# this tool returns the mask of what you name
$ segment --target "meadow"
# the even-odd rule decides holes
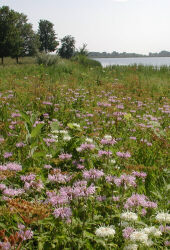
[[[36,64],[34,59],[25,58],[18,66],[13,60],[5,59],[5,65],[0,67],[0,218],[0,249],[36,249],[40,250],[57,249],[93,250],[112,249],[136,250],[155,249],[169,249],[170,244],[169,237],[170,224],[169,203],[169,193],[170,185],[168,181],[169,173],[169,120],[170,106],[169,102],[170,68],[166,67],[155,68],[151,66],[115,66],[103,68],[98,64],[85,59],[60,60],[57,64],[48,67]]]

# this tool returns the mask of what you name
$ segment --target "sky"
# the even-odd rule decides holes
[[[0,8],[4,5],[8,6],[16,11],[21,12],[27,15],[29,22],[33,24],[33,28],[36,32],[38,28],[38,23],[40,19],[48,20],[54,24],[54,28],[59,40],[66,35],[74,36],[76,41],[76,47],[79,48],[86,42],[88,51],[110,52],[114,51],[121,52],[132,52],[144,54],[148,54],[150,52],[159,52],[163,50],[170,51],[170,0],[0,0]]]

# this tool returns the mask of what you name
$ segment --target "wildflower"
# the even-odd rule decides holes
[[[9,196],[16,196],[21,195],[25,192],[24,189],[17,189],[7,188],[3,190],[3,194]]]
[[[63,219],[67,219],[72,216],[72,212],[70,208],[71,207],[59,207],[61,208],[56,208],[53,213],[55,217],[56,218],[61,217]]]
[[[63,154],[65,153],[59,155],[59,159],[64,160],[68,160],[72,158],[72,154]]]
[[[140,231],[134,231],[130,236],[130,240],[135,242],[139,242],[146,245],[148,241],[148,234],[144,233],[146,232]]]
[[[0,242],[0,249],[5,250],[10,250],[12,247],[10,243],[11,242],[6,241],[8,242]]]
[[[11,163],[7,163],[6,166],[8,170],[14,171],[18,172],[16,171],[22,171],[22,166],[20,164],[13,162],[9,162]]]
[[[26,146],[27,145],[22,142],[18,142],[20,143],[16,143],[16,147],[19,148]]]
[[[36,175],[32,173],[29,174],[24,176],[25,175],[20,176],[21,180],[25,182],[27,181],[28,182],[35,180]]]
[[[128,175],[124,174],[119,177],[120,178],[116,177],[114,178],[114,182],[116,186],[119,186],[124,185],[126,189],[128,187],[126,186],[131,186],[136,187],[136,178],[134,176],[130,175]]]
[[[97,179],[101,178],[104,174],[103,170],[91,169],[90,170],[86,171],[88,170],[83,171],[83,177],[86,179]]]
[[[71,139],[71,138],[68,134],[64,136],[63,139],[65,141],[70,141]]]
[[[12,156],[14,154],[10,152],[5,152],[3,156],[5,157],[3,158],[8,158]]]
[[[138,249],[138,245],[136,244],[130,244],[126,246],[122,249],[125,250],[137,250]]]
[[[112,155],[112,152],[110,151],[99,150],[98,153],[98,155],[99,157],[104,156],[108,156],[108,157]]]
[[[136,213],[130,212],[125,212],[121,214],[120,217],[122,220],[131,221],[137,221],[138,219],[138,217]]]
[[[101,144],[106,145],[114,145],[116,142],[116,140],[112,138],[113,137],[109,135],[105,135],[103,139],[101,140]]]
[[[96,229],[95,234],[100,237],[114,237],[115,233],[115,231],[112,226],[108,227],[98,227],[100,228]]]
[[[87,138],[84,140],[88,143],[93,143],[93,139],[89,138]]]
[[[123,236],[125,239],[129,239],[131,234],[132,234],[133,231],[134,233],[134,228],[130,227],[125,227],[127,228],[123,229]]]
[[[158,213],[155,218],[156,218],[157,221],[161,222],[170,223],[170,214],[162,212],[163,213]]]
[[[166,241],[165,240],[164,245],[168,247],[169,245],[170,247],[170,241]]]
[[[80,147],[76,149],[79,153],[80,152],[87,150],[91,150],[95,149],[95,145],[93,144],[84,143],[83,145],[82,143]]]
[[[147,197],[145,195],[137,194],[133,194],[132,196],[128,198],[124,206],[124,208],[128,209],[132,209],[131,208],[140,206],[146,208],[156,208],[157,206],[158,205],[154,202],[149,201]]]
[[[147,227],[143,229],[144,232],[149,235],[154,235],[152,236],[158,237],[162,235],[162,232],[158,229],[156,227],[152,226],[153,227]]]
[[[53,167],[50,165],[44,165],[44,168],[47,169],[51,169]]]
[[[132,155],[128,152],[117,152],[116,155],[122,158],[130,158],[131,156]]]

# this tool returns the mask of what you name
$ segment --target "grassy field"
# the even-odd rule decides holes
[[[14,60],[5,59],[5,65],[0,67],[0,216],[0,249],[83,249],[96,250],[109,249],[168,249],[170,241],[168,242],[170,218],[168,211],[169,197],[169,185],[168,181],[169,173],[169,120],[170,106],[169,101],[170,67],[163,67],[159,68],[139,66],[115,66],[104,68],[94,63],[83,59],[61,60],[55,65],[47,67],[37,64],[34,58],[25,58],[17,66]]]

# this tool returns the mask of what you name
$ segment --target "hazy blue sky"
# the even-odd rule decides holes
[[[40,19],[46,19],[54,23],[56,32],[59,39],[68,34],[75,37],[76,41],[76,48],[80,47],[83,43],[87,43],[87,47],[89,51],[105,51],[110,52],[114,51],[123,52],[123,51],[140,53],[157,52],[164,50],[170,51],[170,0],[0,0],[0,6],[6,5],[17,11],[22,12],[28,16],[29,20],[33,25],[35,31],[38,27],[38,23]]]

